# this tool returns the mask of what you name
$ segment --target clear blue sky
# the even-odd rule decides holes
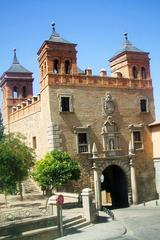
[[[56,23],[56,29],[60,34],[65,39],[78,44],[77,48],[78,52],[78,64],[80,68],[84,69],[88,67],[92,68],[94,74],[98,75],[101,68],[106,68],[109,74],[108,59],[112,57],[115,52],[120,48],[123,41],[123,33],[128,32],[129,40],[137,47],[144,51],[150,52],[151,64],[151,71],[153,82],[155,103],[157,119],[160,119],[160,29],[160,0],[150,0],[92,0],[29,0],[0,0],[0,75],[9,68],[12,62],[13,54],[13,48],[17,49],[18,58],[22,65],[34,73],[35,82],[34,85],[34,92],[38,94],[39,69],[37,59],[37,52],[44,40],[48,39],[51,33],[51,23],[54,19]]]

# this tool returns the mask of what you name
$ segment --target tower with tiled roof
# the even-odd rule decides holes
[[[4,124],[7,124],[8,114],[10,113],[13,106],[21,103],[25,100],[33,96],[33,90],[32,83],[33,81],[32,72],[28,71],[25,67],[22,66],[18,60],[16,53],[16,49],[14,49],[14,53],[12,65],[10,67],[7,71],[5,71],[1,77],[1,81],[0,85],[2,89],[3,93],[3,101],[2,105],[3,113],[6,113],[6,118],[4,115],[4,120],[5,120]]]
[[[40,48],[38,52],[38,58],[40,67],[41,91],[48,83],[49,79],[52,78],[56,77],[56,75],[76,75],[78,71],[77,67],[77,63],[76,52],[77,54],[76,48],[76,44],[70,42],[64,39],[56,32],[55,27],[55,23],[52,23],[52,33],[48,40],[45,40]]]
[[[133,45],[128,39],[127,33],[124,34],[125,37],[123,45],[121,49],[109,60],[110,64],[111,72],[112,76],[116,77],[131,78],[129,79],[140,80],[150,80],[150,71],[149,56],[148,58],[149,53],[142,51]]]

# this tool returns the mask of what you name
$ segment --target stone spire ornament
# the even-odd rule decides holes
[[[97,152],[98,154],[97,148],[95,142],[93,143],[92,152],[93,156],[91,157],[96,158],[97,158]]]

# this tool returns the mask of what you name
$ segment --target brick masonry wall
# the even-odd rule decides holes
[[[88,154],[77,154],[76,135],[74,132],[74,127],[80,127],[90,125],[90,135],[91,149],[94,141],[96,143],[97,149],[100,156],[103,156],[103,148],[101,131],[103,124],[106,120],[106,116],[103,115],[102,106],[102,100],[105,96],[106,92],[110,92],[115,105],[115,110],[112,115],[114,120],[117,124],[120,134],[120,146],[122,150],[122,155],[128,155],[128,147],[130,139],[130,135],[128,127],[131,124],[137,124],[144,123],[143,137],[144,145],[144,150],[140,151],[136,151],[135,161],[136,163],[136,171],[139,200],[143,202],[143,198],[153,199],[155,196],[154,171],[152,157],[152,145],[150,132],[146,126],[154,120],[154,105],[152,89],[109,89],[89,87],[80,87],[54,86],[49,88],[50,96],[51,120],[58,125],[61,132],[61,135],[63,150],[67,151],[74,157],[79,159],[82,169],[81,181],[73,187],[74,191],[79,190],[83,187],[93,187],[92,165],[92,161],[88,159]],[[71,94],[73,97],[73,113],[59,113],[59,104],[58,95],[60,94]],[[149,104],[149,113],[140,113],[140,97],[147,97]],[[101,159],[101,166],[104,166],[104,169],[100,168],[102,172],[105,168],[105,163],[108,159]],[[128,187],[130,187],[129,171],[126,173],[128,180]],[[144,183],[146,189],[144,194],[143,191]],[[149,183],[147,187],[146,181]],[[114,162],[110,162],[111,165]]]
[[[69,191],[80,191],[82,188],[89,187],[93,188],[93,179],[92,164],[91,155],[87,154],[77,154],[76,135],[74,131],[75,127],[82,127],[90,126],[90,141],[91,149],[94,142],[96,143],[97,149],[100,156],[103,157],[103,144],[101,130],[107,117],[103,115],[102,107],[102,103],[107,91],[110,92],[116,109],[112,115],[113,119],[117,124],[120,135],[120,147],[122,150],[121,155],[128,155],[128,148],[130,137],[128,126],[131,124],[138,124],[143,123],[146,125],[150,123],[154,120],[154,105],[152,89],[133,89],[103,88],[84,86],[53,86],[47,87],[41,92],[41,111],[27,116],[10,124],[10,131],[19,131],[27,137],[27,142],[29,146],[32,146],[32,137],[36,135],[37,141],[37,150],[36,148],[37,157],[40,158],[48,151],[55,149],[61,149],[67,151],[80,162],[82,171],[80,181],[77,183],[71,183],[65,188]],[[145,198],[151,199],[155,196],[154,177],[154,171],[152,159],[152,146],[150,134],[146,126],[143,133],[144,144],[144,151],[136,152],[136,170],[138,190],[140,202]],[[73,112],[59,112],[59,94],[68,94],[72,95]],[[149,104],[149,113],[140,113],[140,97],[147,97]],[[105,165],[107,159],[102,158],[100,165],[104,167],[99,170],[102,171],[109,165]],[[128,187],[130,187],[128,173],[126,172],[128,180]],[[144,194],[142,185],[143,187],[144,183],[146,189]],[[109,164],[113,164],[112,160]],[[149,183],[147,186],[146,181]]]

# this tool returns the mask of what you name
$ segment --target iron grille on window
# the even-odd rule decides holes
[[[78,133],[78,151],[79,153],[88,152],[88,144],[87,133]]]
[[[140,131],[134,131],[133,133],[134,147],[135,151],[137,149],[141,149],[142,148],[142,144],[141,133]]]

